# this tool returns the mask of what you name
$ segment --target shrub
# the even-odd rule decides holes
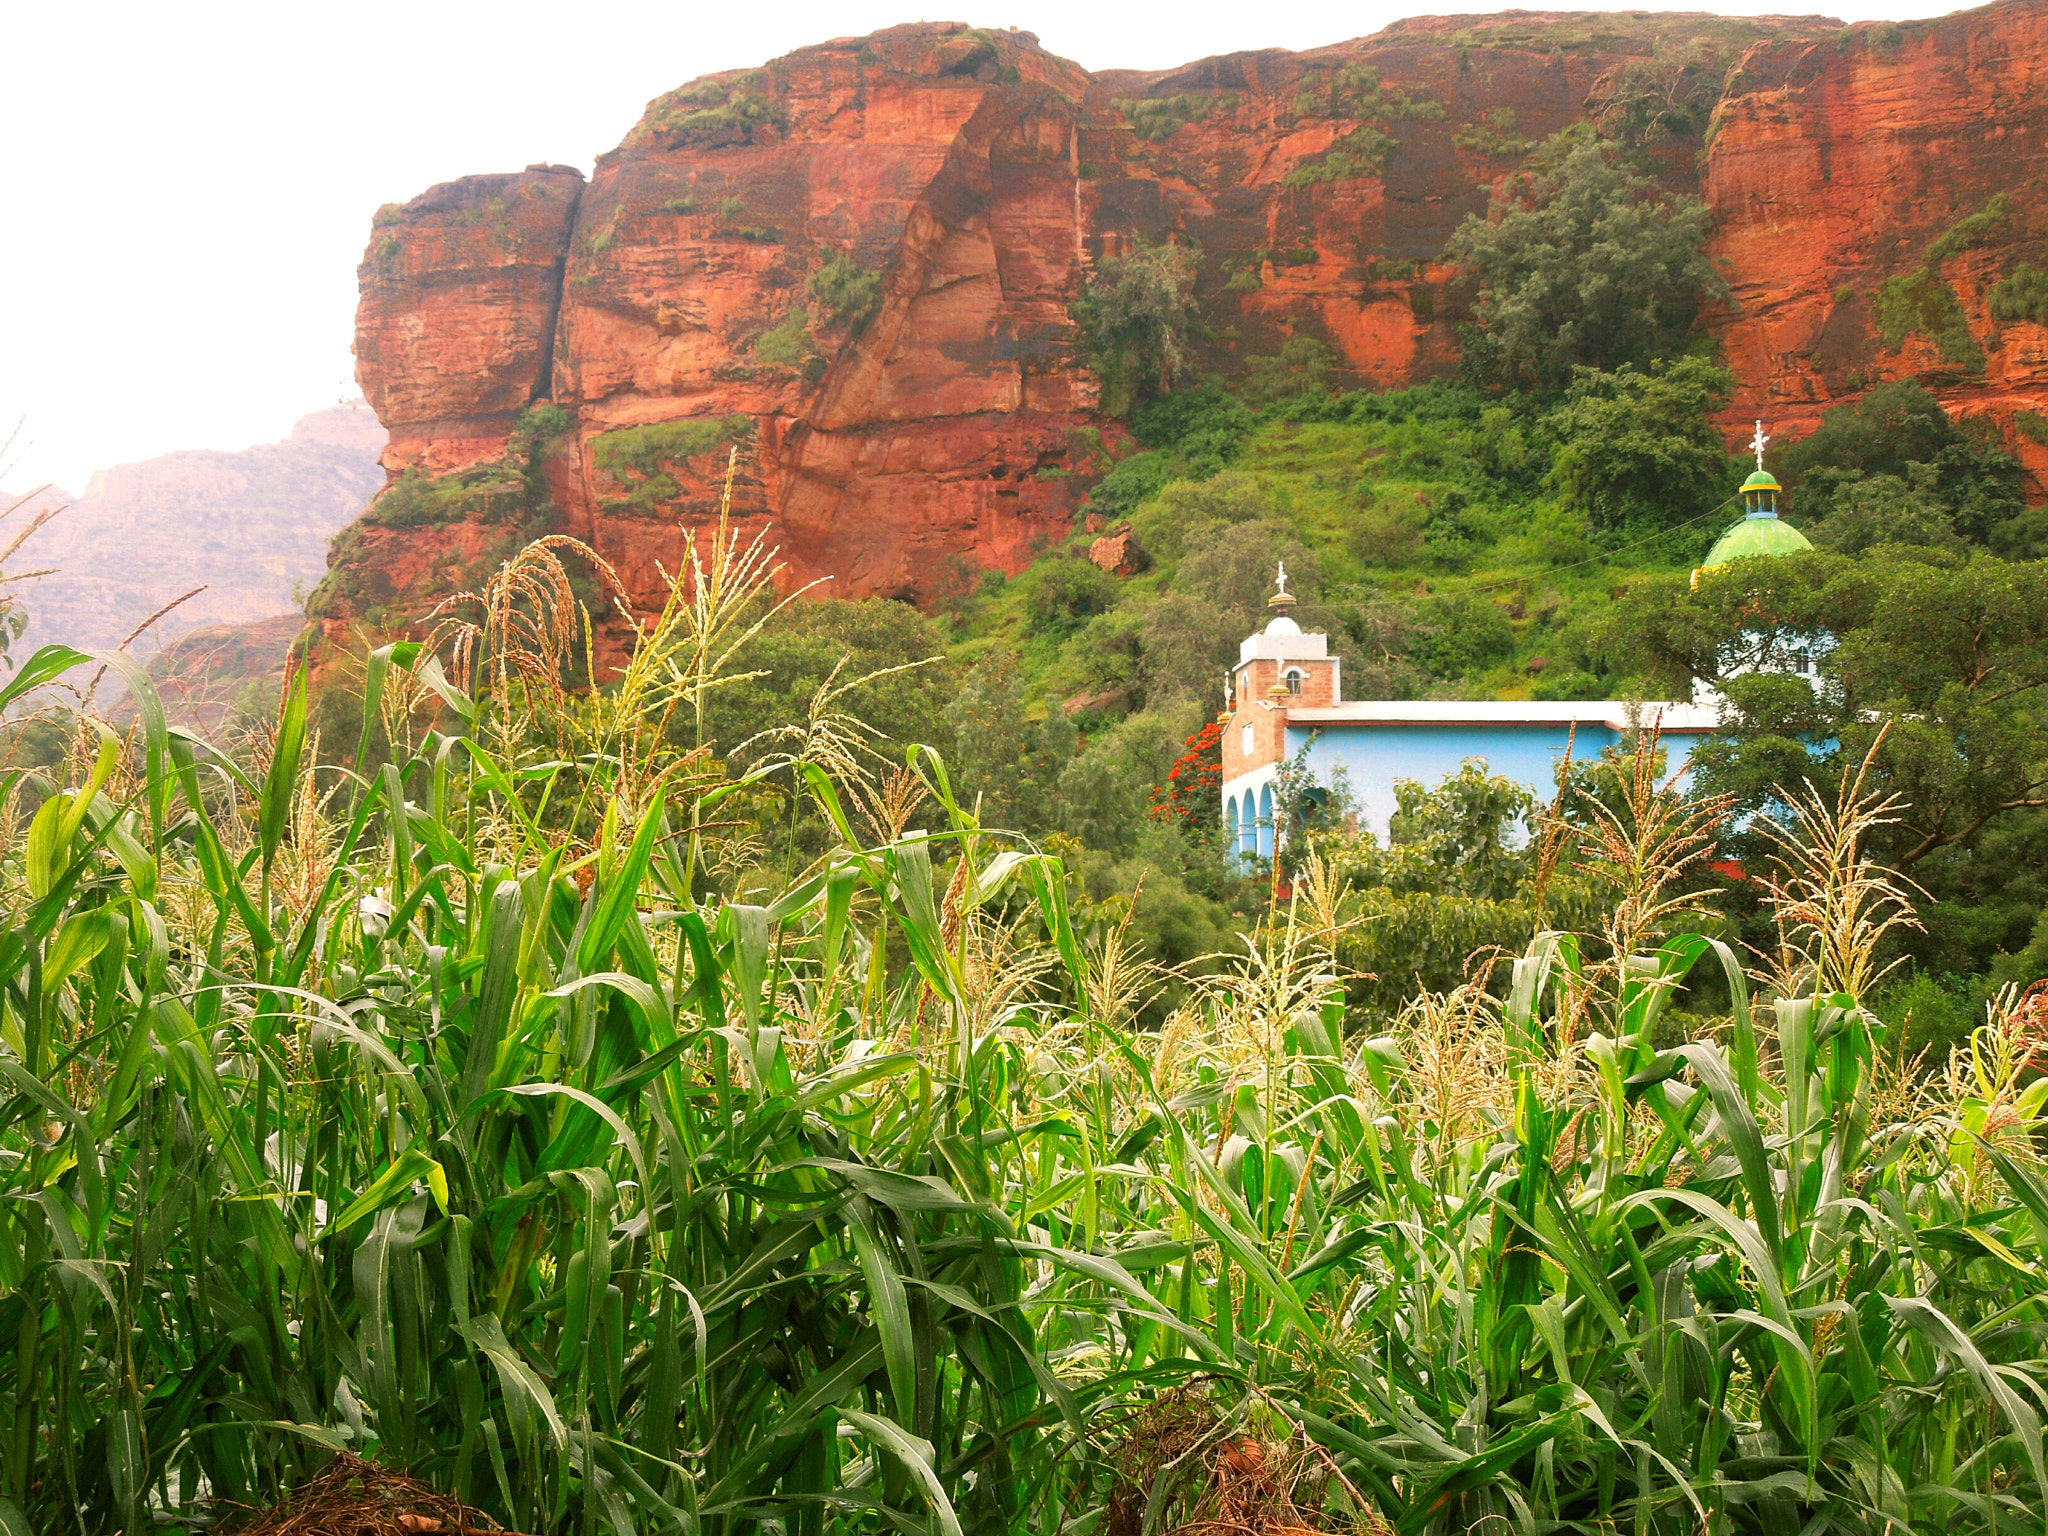
[[[1937,264],[1962,251],[1990,244],[2009,235],[2009,198],[2006,192],[1993,194],[1983,209],[1960,220],[1935,240],[1928,249],[1927,260],[1932,264]]]
[[[1155,142],[1164,141],[1185,125],[1206,119],[1213,109],[1234,110],[1237,98],[1220,99],[1205,95],[1182,93],[1162,98],[1117,99],[1112,104],[1129,121],[1138,137]]]
[[[1994,319],[2005,322],[2027,322],[2048,326],[2048,272],[2023,262],[1992,288],[1989,299],[1990,311]]]
[[[754,90],[760,77],[750,72],[729,84],[707,79],[657,98],[643,121],[642,130],[670,148],[689,146],[708,147],[751,141],[757,128],[773,122],[775,115],[772,103]]]
[[[1536,141],[1520,134],[1514,108],[1504,106],[1491,111],[1480,121],[1456,131],[1453,135],[1454,145],[1489,159],[1504,159],[1517,157],[1534,148]]]
[[[830,325],[846,327],[850,334],[858,335],[879,309],[882,301],[881,274],[861,266],[848,255],[834,251],[807,280],[806,290],[810,297],[825,308]]]
[[[1896,352],[1909,334],[1922,334],[1934,342],[1942,361],[1978,373],[1985,367],[1985,354],[1972,333],[1954,289],[1939,269],[1944,261],[1959,252],[1991,243],[2008,233],[2008,197],[2003,192],[1993,196],[1984,209],[1961,220],[1931,243],[1920,268],[1888,278],[1876,295],[1873,318],[1887,346]],[[1992,306],[1996,314],[1996,291]]]
[[[1878,291],[1873,312],[1878,331],[1889,348],[1899,350],[1909,333],[1925,335],[1934,342],[1943,361],[1978,372],[1985,364],[1985,355],[1972,334],[1955,290],[1932,265],[1889,278]]]
[[[1264,404],[1325,391],[1328,373],[1337,356],[1326,344],[1311,337],[1297,335],[1288,338],[1276,356],[1248,356],[1242,391],[1253,403]]]
[[[444,525],[477,517],[487,520],[506,515],[522,507],[529,487],[516,470],[503,464],[484,464],[440,477],[426,477],[416,466],[410,467],[370,504],[363,520],[379,526],[407,529]]]
[[[1295,97],[1294,106],[1298,115],[1313,117],[1372,116],[1380,112],[1379,71],[1374,66],[1351,63],[1332,70],[1326,68],[1304,77],[1305,84]]]
[[[1369,123],[1351,131],[1317,159],[1294,167],[1283,179],[1283,185],[1291,189],[1300,189],[1328,182],[1380,176],[1383,172],[1387,155],[1395,142],[1386,134]]]
[[[1125,257],[1103,261],[1074,309],[1088,346],[1089,360],[1103,381],[1103,407],[1109,415],[1123,415],[1152,396],[1164,392],[1192,369],[1192,337],[1199,324],[1194,288],[1199,253],[1180,243],[1150,246],[1141,243]]]
[[[1514,636],[1511,624],[1496,606],[1482,596],[1455,594],[1427,599],[1416,612],[1419,631],[1414,648],[1414,657],[1440,678],[1459,678],[1480,672],[1508,658],[1513,652]]]
[[[795,304],[776,326],[760,334],[753,343],[753,354],[759,362],[782,365],[800,365],[813,351],[808,324],[808,313],[802,304]]]
[[[725,417],[688,418],[676,421],[615,429],[597,437],[592,446],[592,459],[598,470],[615,483],[629,488],[626,496],[617,504],[648,513],[680,495],[680,486],[666,468],[706,455],[753,432],[753,419],[741,413]]]
[[[1119,589],[1116,579],[1084,558],[1077,556],[1040,563],[1026,577],[1026,610],[1034,633],[1060,635],[1071,633],[1090,617],[1107,611],[1115,603]]]

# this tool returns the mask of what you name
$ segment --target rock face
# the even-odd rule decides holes
[[[207,589],[174,609],[134,643],[137,654],[152,652],[198,626],[241,623],[295,612],[305,590],[321,580],[326,545],[386,483],[378,461],[387,434],[359,401],[302,417],[286,440],[238,451],[186,451],[95,472],[82,498],[56,493],[16,512],[7,529],[10,540],[41,507],[63,507],[9,562],[10,571],[54,568],[54,573],[11,588],[25,607],[29,625],[16,653],[53,640],[90,650],[117,646],[163,605],[196,587]]]
[[[1820,41],[1768,41],[1749,50],[1732,73],[1717,113],[1704,178],[1737,308],[1717,328],[1742,388],[1730,421],[1761,415],[1796,436],[1831,404],[1889,378],[1918,377],[1958,416],[1987,416],[2034,475],[2036,496],[2048,490],[2048,301],[2026,318],[1994,314],[1994,291],[2020,264],[2048,264],[2048,4],[2014,2],[1908,26],[1861,26]]]
[[[1235,54],[1160,73],[1086,72],[1019,33],[924,24],[802,49],[754,70],[708,77],[658,99],[589,180],[555,166],[453,182],[378,214],[361,274],[358,375],[387,428],[391,487],[343,539],[314,609],[329,631],[404,625],[519,539],[546,528],[584,537],[620,571],[637,604],[652,605],[682,558],[685,531],[715,517],[730,457],[735,517],[770,531],[797,578],[831,577],[831,593],[933,600],[991,568],[1013,571],[1066,532],[1086,489],[1120,446],[1072,308],[1101,262],[1167,239],[1198,246],[1204,369],[1229,374],[1305,335],[1331,349],[1335,385],[1388,388],[1451,372],[1470,294],[1439,258],[1448,236],[1548,134],[1587,117],[1645,149],[1670,187],[1710,198],[1737,302],[1713,321],[1739,379],[1729,427],[1766,416],[1783,432],[1888,377],[1920,376],[1956,410],[1987,415],[2037,470],[2048,467],[2038,406],[2048,394],[2048,316],[1998,319],[1992,290],[2048,238],[2041,158],[2048,150],[2048,0],[2018,0],[1933,23],[1844,27],[1825,18],[1530,14],[1421,19],[1321,51]],[[1959,244],[1947,232],[2009,190],[1996,218]]]

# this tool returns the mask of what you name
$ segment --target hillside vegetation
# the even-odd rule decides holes
[[[0,1134],[0,1519],[21,1530],[137,1531],[278,1501],[273,1529],[394,1483],[332,1456],[348,1450],[464,1503],[420,1515],[550,1533],[1171,1530],[1463,1532],[1496,1522],[1578,1530],[2007,1529],[2043,1518],[2040,1310],[2048,1192],[2037,1162],[2039,1000],[2010,990],[1934,1079],[1899,1072],[1864,997],[1908,897],[1862,850],[1886,814],[1852,777],[1795,805],[1768,902],[1784,947],[1752,978],[1688,884],[1726,807],[1662,794],[1647,740],[1539,826],[1543,882],[1592,893],[1583,931],[1541,890],[1502,996],[1477,983],[1415,994],[1389,1024],[1359,1029],[1346,1003],[1346,942],[1369,921],[1322,857],[1148,1028],[1166,987],[1117,923],[1078,926],[1075,872],[963,806],[940,755],[869,760],[835,683],[738,777],[697,746],[704,702],[747,685],[729,665],[761,615],[772,564],[719,529],[612,691],[564,692],[574,609],[521,600],[566,591],[571,541],[533,545],[499,574],[446,665],[414,641],[372,655],[356,743],[313,736],[303,675],[246,759],[169,731],[147,673],[117,658],[140,715],[129,739],[86,719],[58,772],[11,779],[0,879],[0,1070],[11,1086]],[[1504,809],[1479,774],[1434,807],[1414,799],[1384,879],[1509,900],[1531,874],[1512,849],[1454,835]],[[762,891],[759,798],[782,773],[827,830]],[[1692,1037],[1674,1004],[1697,969],[1718,989],[1719,1024]],[[27,658],[0,706],[87,658],[55,646]]]
[[[1785,512],[1817,548],[1770,570],[1690,576],[1716,537],[1743,511],[1735,490],[1752,462],[1728,454],[1715,421],[1730,380],[1688,325],[1716,281],[1697,259],[1705,230],[1690,199],[1664,197],[1612,146],[1574,129],[1544,149],[1507,198],[1453,242],[1482,280],[1462,377],[1398,392],[1330,394],[1318,343],[1304,336],[1224,380],[1189,377],[1175,335],[1198,322],[1170,261],[1134,258],[1105,271],[1105,301],[1151,321],[1102,333],[1131,392],[1135,451],[1109,464],[1072,536],[1015,577],[971,573],[928,621],[883,604],[808,604],[780,615],[755,656],[769,674],[713,710],[713,737],[727,750],[800,709],[856,632],[847,672],[942,656],[865,701],[890,739],[940,744],[986,824],[1062,840],[1106,916],[1143,883],[1133,929],[1153,958],[1181,964],[1211,949],[1262,900],[1263,885],[1219,856],[1214,797],[1156,809],[1177,760],[1215,759],[1213,718],[1240,638],[1264,624],[1276,567],[1285,562],[1303,626],[1329,633],[1349,698],[1690,699],[1696,681],[1725,687],[1737,707],[1695,778],[1702,793],[1735,796],[1738,826],[1809,776],[1828,782],[1891,722],[1871,772],[1912,807],[1879,847],[1931,897],[1925,928],[1892,936],[1889,958],[1910,960],[1883,1005],[1943,1039],[1965,1028],[1991,986],[2048,972],[2047,883],[2032,852],[2048,853],[2048,724],[2044,724],[2048,513],[2025,507],[2018,464],[1975,424],[1956,424],[1914,383],[1880,386],[1768,460],[1789,487]],[[1452,986],[1478,941],[1520,943],[1530,912],[1463,909],[1422,919],[1412,904],[1383,944],[1362,941],[1358,969],[1386,976],[1380,1006],[1396,1008],[1414,983]],[[1826,689],[1722,675],[1796,634],[1822,631],[1844,641],[1823,664]],[[1316,838],[1367,888],[1380,887],[1369,842],[1326,824]],[[1700,875],[1725,889],[1730,935],[1767,943],[1747,883]],[[1493,795],[1458,837],[1497,842],[1528,810]],[[1617,294],[1589,309],[1571,294]],[[1466,894],[1438,885],[1426,905]],[[1734,832],[1729,852],[1759,851]]]
[[[1190,377],[1180,259],[1141,249],[1101,275],[1090,318],[1138,448],[1097,464],[1087,527],[1010,579],[968,571],[946,608],[796,600],[766,542],[735,532],[733,447],[722,506],[601,680],[590,611],[629,600],[613,567],[572,537],[539,537],[316,702],[295,670],[270,714],[238,696],[212,742],[171,726],[151,672],[49,645],[20,661],[0,709],[89,664],[121,679],[136,714],[118,727],[81,699],[8,729],[0,801],[0,1531],[211,1529],[229,1507],[282,1534],[312,1519],[585,1536],[1456,1536],[1476,1532],[2002,1533],[2048,1523],[2045,1326],[2048,972],[2048,574],[2014,463],[1909,383],[1875,390],[1779,457],[1812,552],[1699,572],[1741,473],[1712,425],[1727,379],[1691,328],[1711,289],[1694,208],[1629,174],[1617,148],[1568,134],[1462,243],[1479,291],[1464,377],[1393,394],[1331,394],[1309,337],[1223,381]],[[1548,804],[1472,762],[1439,785],[1404,784],[1385,844],[1347,819],[1343,788],[1280,775],[1278,867],[1226,857],[1217,830],[1217,687],[1285,559],[1305,622],[1331,634],[1352,696],[1671,697],[1704,682],[1731,702],[1688,785],[1671,788],[1653,735],[1568,767]],[[1822,640],[1819,686],[1778,664]],[[664,132],[737,132],[683,112]]]

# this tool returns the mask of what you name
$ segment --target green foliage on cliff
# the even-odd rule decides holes
[[[1908,335],[1924,335],[1934,342],[1943,361],[1973,372],[1983,370],[1985,355],[1972,333],[1953,286],[1932,264],[1886,280],[1876,295],[1874,314],[1877,329],[1890,349],[1899,350]]]
[[[1186,124],[1204,120],[1216,111],[1227,112],[1236,110],[1238,97],[1188,93],[1180,93],[1160,98],[1119,98],[1112,104],[1131,124],[1137,137],[1154,142],[1165,141]]]
[[[1302,85],[1294,100],[1295,112],[1306,117],[1376,116],[1382,105],[1379,88],[1380,76],[1378,69],[1370,65],[1348,63],[1337,67],[1313,69],[1304,74]]]
[[[1993,195],[1982,210],[1964,217],[1929,245],[1927,261],[1937,264],[1963,251],[1991,244],[2009,235],[2009,194],[2000,192]]]
[[[2027,263],[2022,263],[1992,288],[1989,301],[1992,318],[2002,322],[2027,322],[2048,326],[2048,273]]]
[[[1890,348],[1898,351],[1908,335],[1919,334],[1933,341],[1942,361],[1970,372],[1982,372],[1987,359],[1971,330],[1953,286],[1941,270],[1942,263],[1960,252],[1992,243],[2009,233],[2008,195],[1999,192],[1990,199],[1985,208],[1958,221],[1929,245],[1923,263],[1914,270],[1892,276],[1878,290],[1873,313],[1879,333]]]
[[[439,477],[427,477],[415,466],[407,468],[365,511],[364,522],[400,530],[438,526],[475,518],[487,520],[524,507],[529,487],[517,469],[507,464],[489,463]]]
[[[752,345],[753,356],[760,362],[781,365],[799,365],[814,351],[809,328],[809,316],[804,304],[794,304],[777,325],[761,333]]]
[[[726,83],[711,78],[678,89],[654,100],[642,122],[641,129],[670,147],[696,146],[705,147],[750,141],[757,126],[774,121],[773,103],[757,91],[760,75],[751,72]]]
[[[1454,132],[1453,141],[1457,146],[1487,158],[1502,159],[1516,158],[1534,148],[1537,142],[1521,134],[1518,128],[1515,109],[1504,106],[1492,110],[1481,119]]]
[[[1298,189],[1328,182],[1378,176],[1383,173],[1387,155],[1394,141],[1380,129],[1369,124],[1352,130],[1320,157],[1293,168],[1282,180],[1287,188]]]
[[[1556,136],[1531,173],[1517,178],[1484,218],[1470,217],[1447,246],[1446,255],[1471,271],[1480,286],[1473,324],[1461,331],[1464,375],[1485,388],[1552,392],[1564,389],[1577,366],[1610,369],[1629,363],[1640,371],[1680,352],[1703,303],[1726,293],[1725,282],[1706,256],[1709,212],[1699,198],[1665,196],[1652,181],[1629,168],[1617,148],[1578,128]]]
[[[879,310],[882,300],[881,273],[862,266],[846,253],[833,252],[807,280],[806,292],[826,310],[830,325],[844,327],[852,334],[858,335]]]
[[[1075,308],[1093,366],[1103,380],[1103,409],[1110,415],[1123,415],[1136,405],[1167,391],[1190,372],[1193,362],[1191,342],[1200,324],[1195,291],[1199,252],[1177,242],[1154,246],[1139,243],[1124,256],[1102,261]]]
[[[610,481],[628,488],[626,495],[614,504],[653,514],[680,495],[680,488],[669,469],[710,453],[753,432],[753,419],[741,413],[723,417],[704,417],[615,429],[598,436],[592,444],[592,462]]]

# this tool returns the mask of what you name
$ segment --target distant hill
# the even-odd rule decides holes
[[[164,618],[132,648],[147,656],[197,628],[266,620],[301,610],[301,596],[324,575],[328,538],[358,515],[385,482],[378,459],[388,436],[367,407],[354,402],[301,418],[286,440],[238,451],[186,450],[96,472],[82,497],[47,491],[0,524],[0,549],[44,506],[66,506],[7,562],[9,572],[54,567],[57,573],[18,586],[30,624],[17,653],[54,640],[89,649],[116,646],[165,603],[202,584],[208,589]]]
[[[287,657],[305,622],[301,614],[290,613],[241,624],[204,626],[190,631],[151,657],[148,669],[169,718],[214,739],[234,724],[271,719],[277,708]]]

